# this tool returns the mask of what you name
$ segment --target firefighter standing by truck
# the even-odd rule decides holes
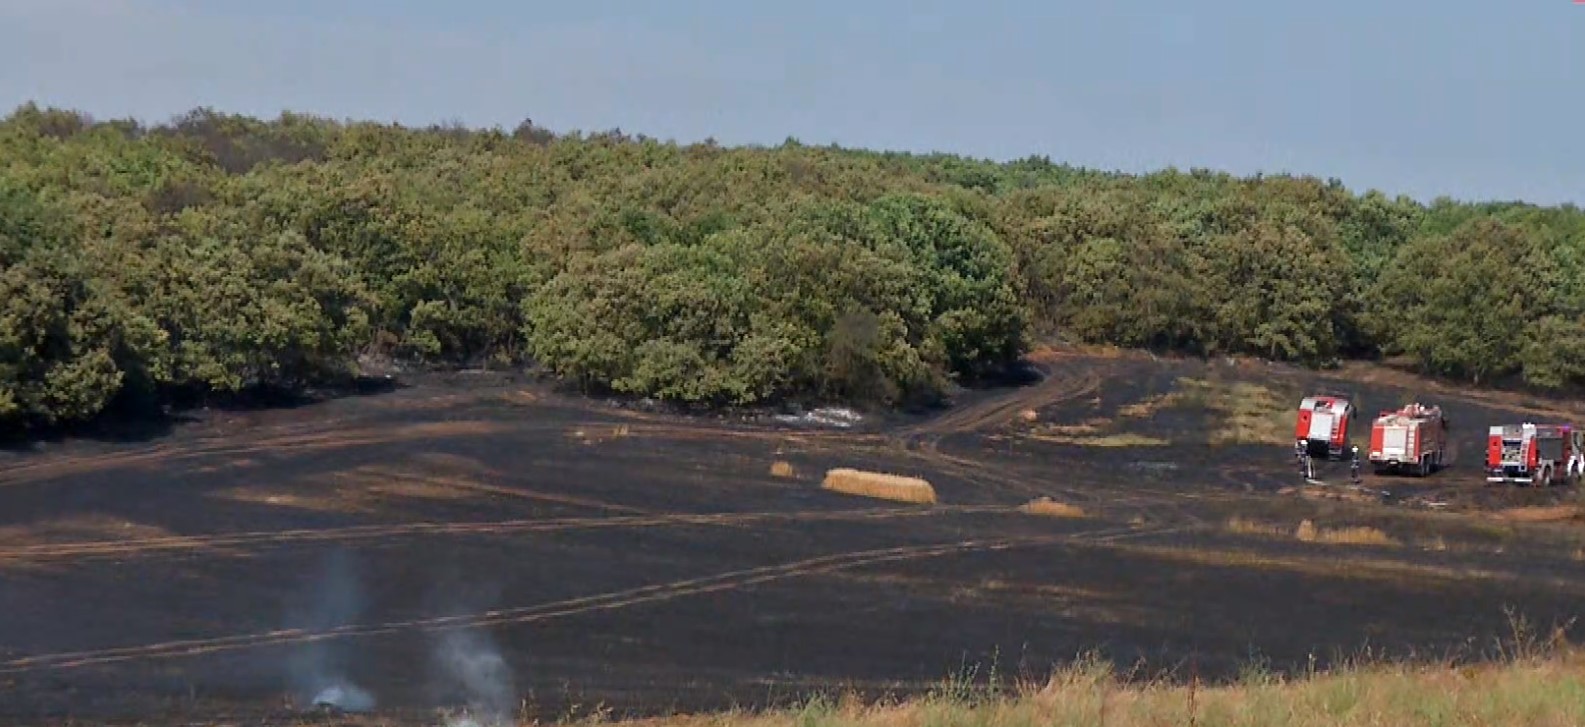
[[[1339,394],[1320,394],[1306,397],[1300,402],[1295,429],[1295,452],[1302,476],[1309,481],[1316,482],[1315,460],[1342,462],[1350,457],[1349,428],[1357,413],[1351,397]],[[1357,460],[1357,448],[1352,454]]]
[[[1301,476],[1307,480],[1315,480],[1314,458],[1301,446],[1296,448],[1296,456],[1300,469]],[[1352,445],[1350,449],[1351,458],[1350,465],[1350,475],[1352,483],[1357,486],[1361,484],[1361,462],[1358,445]]]

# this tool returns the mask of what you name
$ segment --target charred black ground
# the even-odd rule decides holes
[[[603,704],[622,715],[780,703],[823,689],[906,694],[967,668],[1036,675],[1091,648],[1145,672],[1228,678],[1255,657],[1278,670],[1300,669],[1367,648],[1381,655],[1477,658],[1510,629],[1508,608],[1543,626],[1568,621],[1582,602],[1581,534],[1566,519],[1575,493],[1484,486],[1478,464],[1485,426],[1523,418],[1577,415],[1579,406],[1449,390],[1379,370],[1356,369],[1328,377],[1267,365],[1049,353],[1037,362],[1047,376],[1023,386],[975,391],[944,413],[838,429],[774,418],[689,418],[567,397],[499,375],[429,377],[385,393],[289,409],[209,414],[146,443],[71,441],[5,456],[0,492],[0,713],[3,721],[296,720],[321,695],[396,721],[433,722],[436,709],[467,704],[550,718]],[[1456,456],[1448,470],[1426,480],[1366,477],[1366,488],[1300,486],[1283,408],[1318,386],[1354,391],[1367,415],[1414,400],[1440,404],[1452,420]],[[829,467],[857,467],[925,477],[937,487],[939,505],[908,506],[823,492],[818,482]],[[1083,509],[1080,519],[1030,515],[1017,508],[1042,495]],[[1319,533],[1372,528],[1378,537],[1300,539],[1305,520]],[[1346,465],[1325,474],[1343,483]]]

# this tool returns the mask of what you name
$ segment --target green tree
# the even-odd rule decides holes
[[[1520,370],[1526,328],[1546,314],[1555,304],[1556,272],[1545,254],[1518,227],[1486,218],[1474,218],[1445,234],[1430,234],[1417,238],[1402,248],[1375,288],[1371,324],[1389,353],[1408,353],[1428,372],[1464,378],[1479,384]]]

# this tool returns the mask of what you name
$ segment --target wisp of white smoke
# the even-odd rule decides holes
[[[301,697],[308,697],[312,707],[329,707],[348,712],[364,712],[374,709],[374,697],[345,678],[344,653],[333,651],[329,644],[315,640],[303,645],[293,656],[289,669],[295,692]],[[355,565],[345,551],[336,551],[329,556],[319,576],[310,587],[311,602],[300,606],[288,619],[288,626],[310,630],[322,630],[352,623],[361,609],[361,586]]]
[[[348,683],[337,683],[323,689],[314,697],[313,706],[318,707],[332,707],[339,710],[349,712],[365,712],[373,709],[375,703],[372,695],[358,687]]]
[[[493,641],[485,632],[469,630],[448,630],[440,635],[433,654],[439,672],[453,687],[459,687],[466,698],[469,711],[487,723],[509,724],[515,700],[515,689],[512,671]],[[453,720],[452,727],[479,724],[466,716],[460,721]]]

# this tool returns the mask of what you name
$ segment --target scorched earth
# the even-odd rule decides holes
[[[292,723],[320,702],[394,722],[430,723],[445,712],[554,718],[606,709],[620,715],[781,704],[822,692],[907,695],[955,678],[1037,676],[1091,650],[1141,673],[1226,678],[1254,660],[1274,670],[1305,669],[1357,654],[1479,659],[1518,617],[1543,626],[1568,623],[1585,599],[1585,568],[1571,490],[1486,486],[1479,466],[1486,426],[1529,418],[1579,417],[1579,404],[1470,392],[1360,365],[1324,376],[1263,364],[1042,350],[1031,383],[966,392],[952,408],[925,417],[697,417],[584,399],[501,375],[427,375],[389,392],[271,411],[208,411],[159,435],[124,441],[78,439],[16,448],[0,457],[0,720],[15,723],[245,720]],[[1349,487],[1346,464],[1305,485],[1292,457],[1293,405],[1321,386],[1350,389],[1369,413],[1417,400],[1440,405],[1451,421],[1448,468],[1428,478],[1373,477]],[[828,471],[840,467],[928,480],[935,502],[896,501],[822,489]]]

